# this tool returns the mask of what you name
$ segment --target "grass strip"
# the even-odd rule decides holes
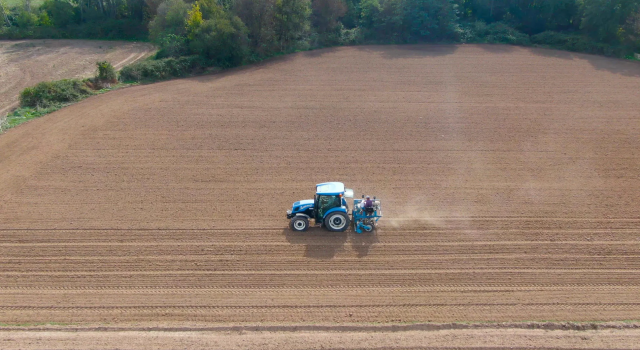
[[[91,96],[104,93],[126,87],[137,85],[139,83],[118,83],[120,84],[115,84],[108,88],[104,88],[96,91],[94,94],[83,96],[83,97],[71,102],[61,103],[52,103],[45,107],[35,106],[37,107],[21,107],[11,112],[4,117],[0,119],[0,134],[7,130],[26,122],[56,111],[62,108],[78,102]]]

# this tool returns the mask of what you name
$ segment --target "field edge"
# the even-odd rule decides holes
[[[0,323],[0,332],[23,331],[40,332],[44,331],[49,332],[225,332],[329,332],[333,333],[350,332],[397,332],[420,331],[467,330],[495,329],[583,331],[592,330],[622,330],[640,329],[640,320],[630,320],[626,321],[596,321],[584,322],[562,321],[501,322],[487,322],[413,323],[351,323],[339,324],[291,323],[287,324],[269,323],[209,324],[202,323],[146,324],[106,324],[42,323]]]

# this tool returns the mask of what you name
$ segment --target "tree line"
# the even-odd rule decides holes
[[[368,43],[471,42],[487,42],[544,45],[578,51],[623,56],[640,51],[640,0],[47,0],[36,8],[28,1],[12,7],[0,0],[0,14],[4,23],[0,33],[1,38],[50,37],[71,38],[148,39],[160,46],[158,58],[197,56],[212,65],[229,67],[282,53],[319,47]]]

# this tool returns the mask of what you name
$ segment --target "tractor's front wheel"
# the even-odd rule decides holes
[[[349,218],[347,214],[342,212],[333,212],[326,217],[324,221],[324,225],[329,231],[338,232],[342,232],[346,230],[349,226]]]
[[[306,231],[309,227],[309,221],[306,217],[302,216],[296,216],[291,219],[290,223],[290,227],[292,230],[301,232],[302,231]]]

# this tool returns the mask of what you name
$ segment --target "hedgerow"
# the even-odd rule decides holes
[[[35,86],[24,89],[20,94],[20,105],[23,107],[35,107],[46,108],[57,104],[75,102],[92,95],[95,94],[82,80],[72,79],[59,80],[61,81],[44,82],[40,83]]]
[[[187,57],[170,58],[166,58],[155,60],[147,60],[138,62],[124,67],[119,73],[121,81],[128,82],[134,82],[160,80],[175,77],[182,77],[187,76],[208,65],[198,56],[185,56]]]

